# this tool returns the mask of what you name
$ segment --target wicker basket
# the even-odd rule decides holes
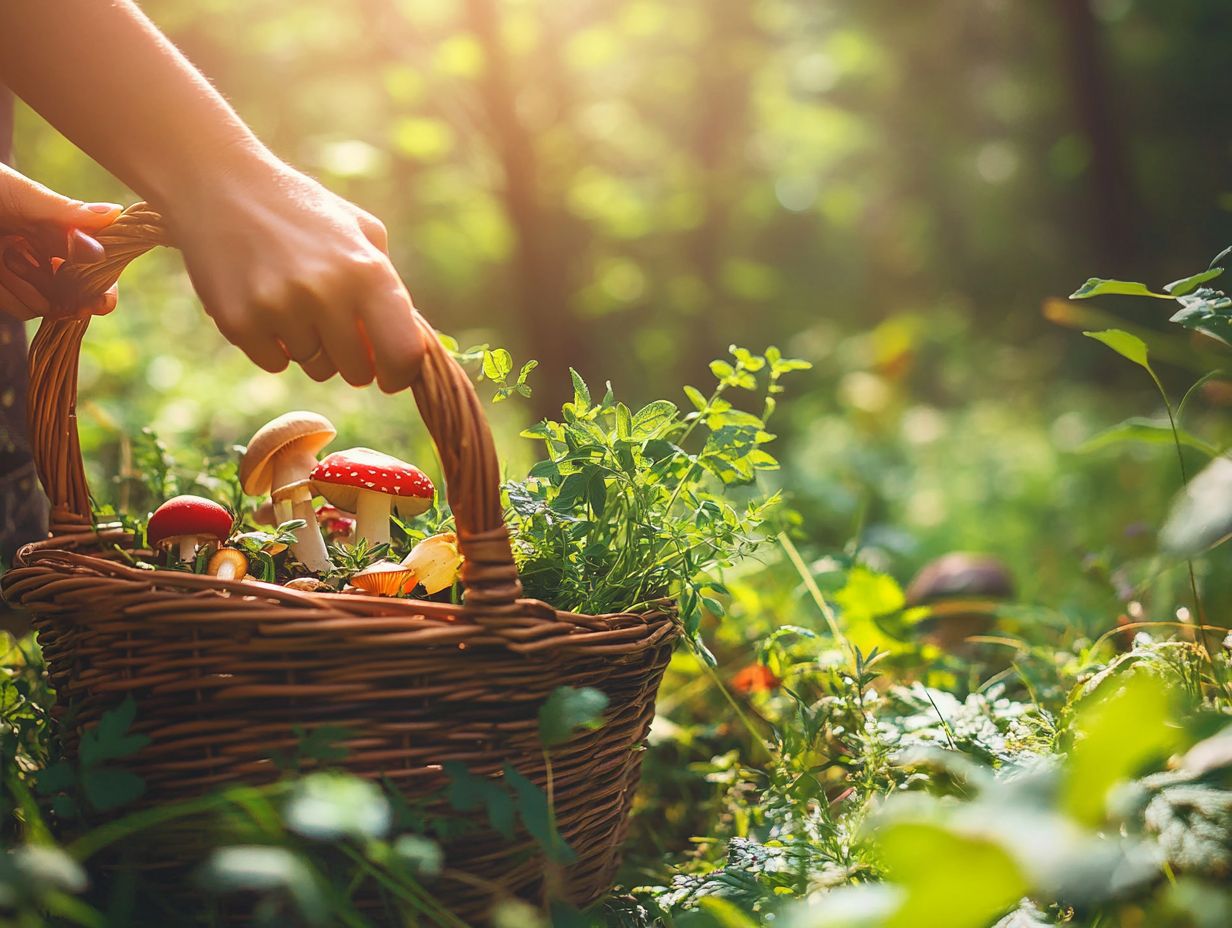
[[[536,712],[558,685],[599,687],[611,700],[604,725],[552,750],[552,778],[558,827],[578,856],[565,874],[565,892],[575,904],[589,903],[608,889],[616,867],[658,686],[678,632],[669,610],[595,616],[562,613],[539,601],[523,599],[500,504],[497,457],[481,406],[469,380],[417,314],[429,348],[413,392],[425,425],[439,449],[462,550],[464,605],[302,592],[181,572],[139,570],[128,565],[115,548],[132,549],[132,535],[92,525],[75,418],[78,358],[88,319],[46,317],[31,344],[29,418],[38,472],[52,505],[51,538],[22,548],[2,583],[5,597],[31,611],[57,696],[69,753],[105,710],[132,694],[139,709],[135,728],[152,739],[128,764],[146,783],[149,803],[182,799],[237,782],[258,782],[278,776],[270,757],[297,744],[296,731],[328,725],[347,729],[345,769],[366,777],[389,779],[410,798],[431,794],[443,784],[442,762],[461,761],[477,774],[496,776],[507,762],[541,787],[547,782]],[[437,894],[460,914],[480,915],[490,897],[479,884],[532,899],[542,892],[544,862],[526,834],[507,842],[480,828],[447,848],[447,865],[469,875],[464,881],[436,883]],[[160,217],[143,203],[131,208],[99,237],[108,254],[102,263],[57,274],[56,304],[69,309],[112,284],[129,261],[166,240]]]

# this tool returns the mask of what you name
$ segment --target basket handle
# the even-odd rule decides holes
[[[46,315],[31,343],[28,414],[34,458],[42,484],[51,502],[51,535],[77,534],[92,527],[90,497],[85,478],[76,422],[77,376],[81,342],[90,321],[88,316],[64,316],[113,285],[130,261],[169,240],[161,216],[143,202],[128,208],[113,224],[93,235],[106,251],[106,257],[93,265],[64,264],[53,278],[52,304],[59,315]],[[512,613],[521,591],[500,501],[498,458],[482,406],[468,375],[442,345],[431,325],[415,310],[412,323],[420,329],[426,346],[422,367],[411,388],[422,419],[441,455],[448,500],[454,513],[460,546],[465,559],[462,575],[466,606],[485,614]]]

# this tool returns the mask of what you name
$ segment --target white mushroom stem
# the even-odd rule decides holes
[[[227,561],[220,565],[217,572],[214,576],[221,580],[234,579],[237,573],[237,564]]]
[[[315,452],[311,452],[299,442],[294,442],[276,451],[271,460],[271,485],[276,493],[279,488],[287,487],[305,481],[307,477],[317,462]],[[275,505],[277,511],[277,499]]]
[[[177,546],[179,562],[192,563],[195,559],[199,546],[213,539],[207,536],[195,535],[183,535],[169,538],[168,543]]]
[[[370,546],[388,544],[391,539],[390,533],[391,497],[387,494],[367,489],[359,488],[356,506],[356,536],[367,540]]]
[[[291,547],[297,559],[311,570],[319,573],[331,570],[333,565],[329,558],[312,504],[312,493],[306,481],[301,481],[283,491],[276,490],[274,502],[275,512],[280,524],[293,519],[303,520],[305,524],[295,531],[296,541]]]

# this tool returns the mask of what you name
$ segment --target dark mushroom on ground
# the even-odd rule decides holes
[[[997,603],[1013,598],[1014,592],[1013,579],[1004,563],[995,556],[963,552],[952,552],[925,565],[906,588],[905,595],[907,607],[929,607],[930,615],[917,626],[925,639],[950,652],[962,648],[970,637],[988,632],[995,623]]]

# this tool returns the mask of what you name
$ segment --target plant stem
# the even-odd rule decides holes
[[[854,647],[840,629],[836,615],[825,598],[798,550],[785,531],[777,536],[779,542],[788,556],[826,622],[835,641],[846,649],[852,661],[854,670],[856,664]]]
[[[1174,411],[1162,384],[1154,371],[1147,368],[1163,399],[1169,420],[1179,467],[1182,478],[1182,487],[1188,486],[1188,477]],[[1195,613],[1195,625],[1201,627],[1205,621],[1205,616],[1197,586],[1195,572],[1192,559],[1187,557],[1186,561]],[[1222,685],[1226,687],[1205,632],[1198,632],[1203,648],[1206,653],[1214,674]]]
[[[773,751],[766,743],[748,716],[734,698],[712,667],[694,651],[690,651],[698,664],[709,677],[722,694],[749,733],[755,743],[765,755],[767,760],[773,761],[774,757]]]

